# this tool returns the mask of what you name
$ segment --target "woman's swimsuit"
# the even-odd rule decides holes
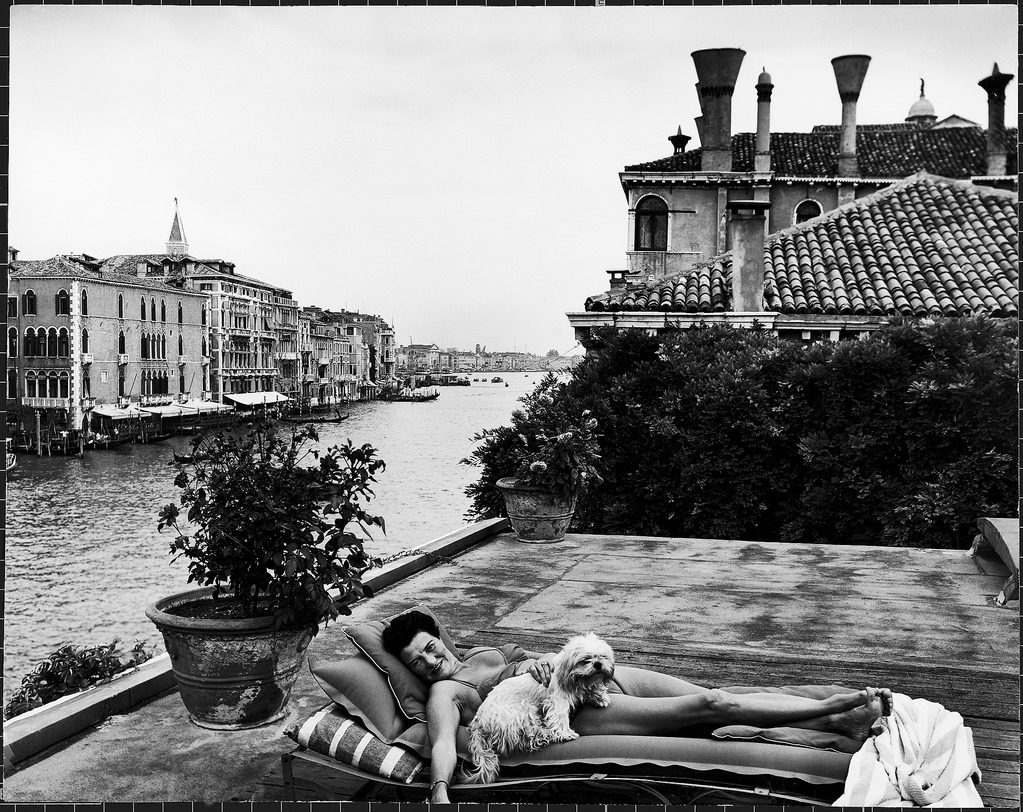
[[[481,701],[486,699],[487,695],[499,684],[506,679],[515,675],[515,670],[520,663],[530,658],[526,651],[515,644],[506,644],[499,647],[479,647],[472,649],[464,655],[463,662],[476,655],[485,651],[496,651],[502,655],[506,663],[505,667],[495,675],[484,680],[479,684],[466,680],[459,679],[453,676],[449,679],[472,688],[479,694]]]

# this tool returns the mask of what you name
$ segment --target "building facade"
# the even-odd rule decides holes
[[[60,256],[40,261],[21,261],[11,258],[8,295],[8,413],[22,430],[34,429],[36,420],[53,430],[79,430],[88,424],[91,411],[97,406],[158,405],[203,397],[207,386],[209,331],[205,296],[167,279],[111,271],[90,255]]]

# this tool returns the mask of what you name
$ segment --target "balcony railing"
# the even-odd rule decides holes
[[[34,408],[52,408],[67,409],[71,406],[68,398],[30,397],[23,397],[20,402],[24,406]]]
[[[127,365],[129,362],[129,356],[126,354],[118,354],[118,365]]]
[[[97,403],[97,399],[93,397],[83,397],[80,401],[81,408],[86,410],[91,409],[95,407]]]
[[[85,365],[92,364],[94,359],[93,354],[89,353],[81,353],[80,358],[82,364]]]

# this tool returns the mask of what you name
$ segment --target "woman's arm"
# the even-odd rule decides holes
[[[432,781],[430,801],[436,803],[449,803],[448,790],[452,780],[457,762],[456,736],[461,714],[461,704],[457,695],[458,684],[439,682],[432,687],[427,706],[428,729],[431,741],[431,769]]]

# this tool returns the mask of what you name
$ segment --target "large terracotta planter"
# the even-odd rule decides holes
[[[209,601],[213,590],[209,587],[168,596],[147,607],[146,615],[161,631],[183,702],[191,720],[200,727],[232,730],[256,727],[279,720],[285,715],[292,688],[304,661],[306,650],[315,632],[315,626],[274,631],[270,617],[242,619],[208,619],[192,618],[173,611],[186,605]]]
[[[498,479],[496,486],[501,491],[512,527],[519,541],[537,543],[549,543],[563,540],[575,510],[576,498],[562,499],[543,489],[519,484],[515,477]]]

